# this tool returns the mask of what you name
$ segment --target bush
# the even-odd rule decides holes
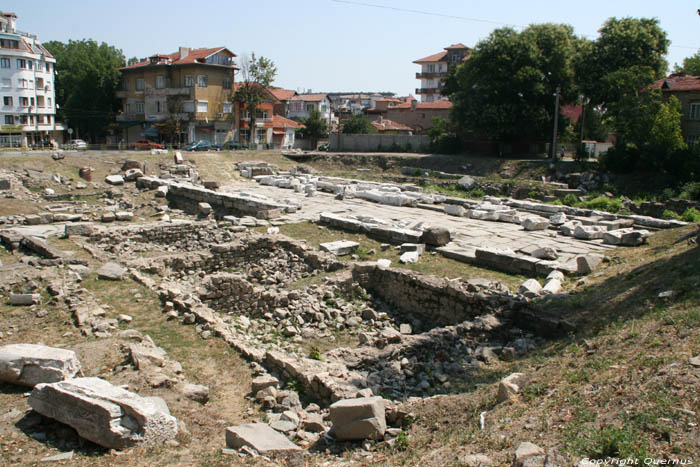
[[[570,206],[574,206],[579,203],[578,199],[574,194],[570,193],[566,195],[562,201],[564,205]]]
[[[620,209],[622,204],[621,199],[617,198],[609,198],[604,196],[600,196],[593,199],[588,200],[583,203],[585,208],[605,211],[613,213],[617,213]]]
[[[700,182],[691,182],[683,185],[681,193],[679,197],[683,199],[688,199],[693,200],[700,201]]]
[[[662,214],[662,219],[671,220],[679,220],[680,216],[675,212],[667,209]]]
[[[682,221],[694,223],[700,223],[700,211],[699,211],[695,208],[689,208],[682,214],[681,219]]]

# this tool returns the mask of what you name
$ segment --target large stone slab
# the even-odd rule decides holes
[[[320,249],[331,253],[337,256],[341,256],[351,254],[355,252],[360,245],[358,242],[348,241],[338,241],[325,243],[320,244]]]
[[[41,294],[10,294],[10,304],[14,306],[28,306],[41,303]]]
[[[35,387],[28,400],[29,405],[40,414],[66,424],[74,428],[80,436],[104,447],[120,449],[142,443],[159,443],[175,437],[178,430],[177,420],[163,411],[162,404],[115,386],[99,378],[90,377],[70,379],[52,384],[40,384]]]
[[[0,380],[7,383],[28,386],[32,387],[41,383],[53,383],[74,377],[81,370],[81,365],[73,351],[64,349],[32,344],[13,344],[0,347]]]
[[[364,397],[366,398],[347,399],[338,401],[330,406],[330,418],[333,425],[333,434],[339,440],[383,439],[386,430],[385,409],[383,397]]]
[[[267,425],[263,423],[254,423],[228,427],[225,434],[227,448],[239,449],[245,446],[255,449],[259,454],[267,456],[274,456],[301,455],[301,449],[290,441],[284,436]]]
[[[97,272],[99,279],[106,280],[110,280],[119,281],[123,279],[126,273],[125,268],[118,264],[113,262],[109,262],[102,266]]]
[[[105,177],[105,182],[111,185],[123,185],[125,181],[124,182],[124,178],[120,175],[110,175]]]
[[[61,252],[49,246],[47,242],[41,239],[35,237],[29,236],[25,236],[21,241],[21,245],[25,248],[45,258],[54,259],[62,257]]]

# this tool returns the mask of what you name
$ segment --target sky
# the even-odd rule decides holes
[[[93,39],[119,48],[127,58],[174,52],[181,46],[194,48],[224,46],[240,57],[252,53],[272,59],[278,70],[274,85],[290,89],[319,92],[388,91],[403,95],[414,94],[420,83],[414,76],[420,69],[413,61],[441,51],[449,45],[461,42],[471,48],[497,28],[509,26],[519,29],[528,25],[548,22],[571,24],[577,35],[595,39],[598,30],[609,17],[655,17],[672,42],[667,59],[671,67],[700,50],[700,0],[590,0],[582,1],[560,0],[461,0],[291,0],[208,0],[204,2],[147,0],[143,1],[24,0],[3,2],[1,9],[18,14],[17,29],[37,35],[42,42]]]

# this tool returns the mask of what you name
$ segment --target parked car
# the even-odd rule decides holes
[[[84,140],[80,139],[73,139],[68,142],[67,147],[68,149],[79,150],[86,150],[87,148],[87,144]]]
[[[321,144],[318,148],[319,151],[328,151],[329,149],[329,143],[323,143],[325,144]]]
[[[189,145],[185,147],[185,150],[190,151],[207,151],[213,148],[209,141],[201,140],[197,142]]]
[[[129,144],[129,149],[140,150],[163,149],[163,145],[159,143],[153,142],[147,139],[140,139]]]
[[[220,147],[224,150],[231,150],[246,149],[249,147],[245,144],[234,141],[225,141]]]

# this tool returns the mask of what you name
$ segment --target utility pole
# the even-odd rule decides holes
[[[553,134],[551,154],[553,162],[556,162],[556,154],[557,136],[558,118],[559,106],[560,92],[560,88],[561,87],[557,86],[556,91],[556,95],[554,111],[554,121]]]

